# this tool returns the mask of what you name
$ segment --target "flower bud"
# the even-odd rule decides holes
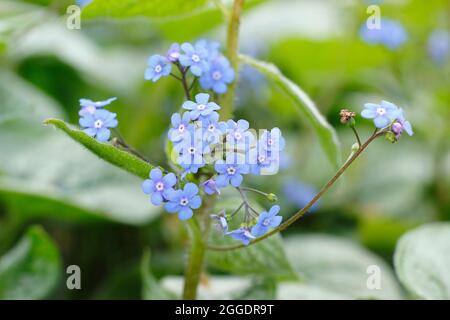
[[[392,143],[395,143],[397,140],[396,135],[391,131],[387,131],[385,135],[385,139]]]
[[[268,195],[266,196],[269,201],[272,202],[277,202],[278,200],[277,196],[275,194],[271,193],[268,193],[270,194],[266,194]]]
[[[342,109],[339,114],[340,116],[340,121],[342,124],[346,124],[349,123],[349,125],[353,126],[355,125],[355,121],[354,118],[356,115],[356,113],[351,111],[347,109]]]

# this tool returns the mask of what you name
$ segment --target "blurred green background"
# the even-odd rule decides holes
[[[183,102],[183,93],[178,83],[167,77],[154,84],[143,80],[148,55],[157,53],[164,54],[171,43],[207,38],[225,43],[226,29],[223,16],[211,3],[190,12],[173,17],[81,20],[81,30],[71,30],[66,27],[66,8],[71,1],[1,1],[0,5],[0,254],[7,257],[0,265],[0,297],[52,298],[65,299],[126,298],[154,298],[152,283],[159,278],[167,289],[178,290],[186,261],[187,232],[178,219],[151,205],[140,189],[140,180],[102,161],[53,128],[43,126],[42,121],[49,117],[61,118],[73,124],[78,123],[79,98],[98,100],[118,96],[110,109],[118,114],[119,128],[125,139],[155,164],[165,165],[164,140],[171,116]],[[242,52],[276,64],[282,72],[305,90],[337,131],[341,142],[343,160],[348,156],[354,139],[350,130],[339,123],[339,109],[347,108],[360,113],[365,102],[391,101],[403,108],[415,131],[414,137],[403,136],[396,145],[380,139],[372,145],[310,214],[283,233],[287,256],[304,281],[300,284],[273,281],[272,277],[259,278],[244,272],[227,272],[213,264],[201,285],[212,297],[293,298],[321,297],[342,298],[372,297],[365,289],[366,273],[358,275],[351,271],[371,263],[385,265],[389,271],[397,239],[407,231],[425,223],[450,220],[450,93],[450,61],[439,64],[431,59],[427,47],[430,34],[437,29],[449,29],[450,2],[443,0],[379,1],[382,16],[401,21],[408,34],[408,41],[396,51],[362,42],[358,31],[367,17],[368,1],[259,0],[248,2],[242,19],[240,43]],[[287,156],[281,172],[273,177],[257,177],[248,180],[248,184],[278,195],[284,217],[289,217],[333,175],[334,171],[307,122],[298,115],[291,101],[272,83],[249,67],[242,67],[234,118],[247,118],[254,128],[280,127],[287,140]],[[65,268],[73,263],[82,269],[82,290],[67,290]],[[390,288],[375,294],[380,298],[402,297],[397,279],[388,274]],[[357,117],[357,127],[365,138],[374,130],[371,122]],[[148,249],[151,253],[151,275],[142,254]],[[261,292],[245,291],[246,281]]]

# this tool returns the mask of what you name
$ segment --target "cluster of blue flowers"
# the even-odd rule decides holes
[[[211,90],[218,94],[224,94],[227,90],[227,86],[234,80],[235,74],[228,60],[219,50],[220,45],[216,42],[211,42],[204,40],[198,40],[195,44],[187,43],[180,44],[176,43],[172,44],[165,56],[159,55],[152,55],[148,60],[148,66],[145,72],[145,79],[155,82],[162,78],[170,75],[172,71],[172,67],[176,66],[184,76],[188,72],[199,79],[200,86],[206,90]]]
[[[150,179],[145,180],[142,186],[144,193],[150,195],[151,204],[158,205],[164,203],[165,209],[170,213],[178,213],[178,217],[183,220],[193,217],[193,211],[201,206],[202,200],[199,195],[202,191],[205,196],[216,194],[220,194],[220,189],[231,186],[236,188],[240,187],[246,174],[262,175],[277,173],[280,160],[280,153],[284,148],[285,142],[279,129],[263,130],[258,140],[256,135],[249,127],[249,123],[245,120],[235,120],[220,121],[218,111],[221,107],[214,102],[210,101],[210,96],[205,93],[198,93],[193,101],[187,100],[182,104],[183,114],[176,113],[171,116],[171,127],[168,132],[168,138],[173,147],[172,160],[179,170],[178,174],[168,173],[164,175],[162,169],[156,168],[150,172]],[[252,220],[236,230],[228,231],[228,218],[225,213],[211,216],[218,221],[222,231],[247,245],[250,240],[267,232],[270,227],[277,227],[281,222],[281,216],[277,215],[280,207],[274,206],[267,212],[252,212]],[[199,177],[206,176],[197,186],[192,178],[188,179],[188,174],[197,174],[202,168],[206,168]]]
[[[97,102],[87,99],[80,99],[80,104],[81,108],[79,112],[80,118],[79,123],[85,133],[101,142],[105,142],[109,140],[111,135],[110,128],[116,128],[118,124],[118,120],[116,118],[117,114],[104,109],[105,106],[117,99],[114,97],[103,101],[97,101]]]
[[[395,141],[399,139],[404,130],[409,136],[413,136],[413,130],[410,122],[406,120],[403,110],[399,108],[394,104],[390,102],[382,100],[381,104],[367,103],[364,105],[364,109],[361,114],[362,117],[369,119],[373,119],[376,128],[383,129],[389,128],[391,133],[394,135]]]

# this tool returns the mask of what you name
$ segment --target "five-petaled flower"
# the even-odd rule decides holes
[[[90,136],[95,138],[101,142],[105,142],[109,140],[111,134],[109,128],[113,128],[117,127],[118,123],[116,118],[116,114],[103,109],[99,109],[101,110],[97,110],[92,114],[87,114],[79,119],[79,124],[84,128],[84,132]]]
[[[219,94],[224,94],[227,90],[227,85],[231,83],[234,79],[234,71],[231,67],[229,61],[224,56],[220,56],[214,60],[210,62],[209,70],[202,75],[200,79],[200,84],[202,88],[207,89],[211,89],[215,92]]]
[[[219,114],[216,112],[212,112],[209,116],[204,118],[200,119],[203,131],[203,140],[207,143],[218,143],[221,136],[226,132],[227,126],[225,122],[219,122]]]
[[[150,179],[145,180],[142,185],[142,189],[144,193],[151,195],[151,200],[152,204],[156,206],[160,204],[167,199],[168,192],[172,191],[176,183],[176,177],[174,173],[169,173],[164,176],[162,170],[158,168],[151,169],[150,176],[149,174]]]
[[[253,235],[252,234],[249,229],[245,227],[242,227],[240,228],[227,233],[229,235],[234,239],[240,241],[245,245],[248,245],[252,239],[253,239],[257,238]]]
[[[91,101],[93,100],[83,98],[79,100],[81,108],[79,112],[79,116],[84,116],[88,114],[92,114],[96,112],[97,109],[100,109],[109,104],[117,99],[116,97],[114,97],[101,101]]]
[[[169,213],[178,213],[178,217],[182,220],[186,220],[192,217],[193,213],[193,209],[198,209],[201,205],[202,200],[198,194],[198,187],[193,183],[187,183],[182,190],[172,190],[168,192],[167,197],[168,202],[166,203],[165,208]]]
[[[150,80],[154,82],[158,81],[161,77],[164,77],[169,75],[171,71],[172,66],[167,58],[163,56],[159,55],[152,55],[148,60],[148,66],[145,72],[145,78],[146,80]]]
[[[191,118],[189,112],[185,112],[182,116],[178,113],[174,113],[171,118],[171,123],[173,127],[169,130],[168,135],[169,139],[176,144],[176,149],[178,149],[183,146],[179,143],[191,137],[194,127],[190,122]]]
[[[202,45],[197,44],[194,46],[189,43],[184,43],[181,45],[181,49],[183,52],[179,57],[179,61],[181,65],[185,67],[189,67],[191,73],[196,76],[200,76],[208,70],[209,66],[206,59],[207,59],[208,53],[207,49]]]
[[[184,102],[182,106],[185,109],[190,111],[190,115],[192,120],[196,120],[200,117],[206,117],[216,110],[220,110],[220,106],[213,102],[209,102],[209,94],[204,93],[200,93],[195,96],[196,103],[189,100]]]
[[[240,186],[243,180],[243,174],[249,174],[249,166],[246,164],[227,163],[222,160],[218,160],[214,167],[219,174],[215,179],[217,186],[221,188],[229,185],[230,184],[235,187]]]
[[[394,104],[390,102],[382,100],[381,104],[367,103],[364,105],[364,109],[361,114],[362,117],[369,119],[373,119],[375,126],[380,129],[387,127],[389,125],[397,118],[399,111],[398,107]]]
[[[279,226],[282,220],[282,217],[278,215],[280,208],[278,205],[274,205],[276,206],[272,206],[268,212],[264,211],[259,215],[258,219],[256,224],[252,227],[251,232],[255,237],[258,237],[264,235],[269,229],[270,228],[275,228]]]

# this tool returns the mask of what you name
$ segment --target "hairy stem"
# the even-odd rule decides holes
[[[225,118],[231,118],[233,110],[234,99],[235,95],[236,84],[238,80],[239,56],[238,58],[239,50],[239,30],[241,13],[244,5],[244,0],[234,0],[233,6],[229,20],[227,35],[227,55],[232,67],[235,72],[235,78],[228,88],[228,91],[224,95],[221,102],[222,109],[221,110],[221,115]]]
[[[377,138],[385,133],[385,131],[375,131],[368,139],[344,164],[337,172],[324,186],[315,196],[313,199],[295,214],[279,226],[263,236],[256,239],[249,243],[249,246],[263,240],[275,234],[284,230],[298,220],[328,191],[339,178],[347,169],[360,155],[368,146],[371,142]],[[208,249],[220,251],[232,250],[241,248],[246,247],[240,243],[239,245],[227,246],[208,246]]]
[[[200,276],[203,268],[210,226],[209,215],[213,210],[215,202],[215,197],[206,197],[202,206],[198,211],[196,216],[202,219],[203,229],[197,217],[190,218],[187,222],[190,231],[191,241],[191,246],[189,254],[188,263],[185,274],[185,280],[183,292],[183,299],[190,300],[196,299],[197,293],[197,288],[200,280]]]

